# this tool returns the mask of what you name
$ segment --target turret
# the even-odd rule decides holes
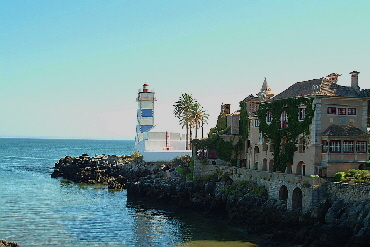
[[[260,99],[264,101],[265,100],[271,99],[275,94],[273,92],[267,82],[266,77],[265,77],[260,91],[257,95],[261,98]]]

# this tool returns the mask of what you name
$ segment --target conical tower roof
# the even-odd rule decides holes
[[[274,95],[268,83],[267,84],[267,80],[265,76],[264,81],[262,85],[261,92],[263,92],[267,95]]]

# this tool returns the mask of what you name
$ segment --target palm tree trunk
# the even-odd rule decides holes
[[[190,137],[189,140],[189,144],[188,149],[190,150],[191,149],[192,135],[192,126],[190,126],[189,130],[190,134],[189,132]]]
[[[198,133],[199,125],[200,124],[196,123],[195,128],[195,139],[198,139]]]
[[[189,144],[188,146],[189,140],[188,142],[189,138],[189,127],[187,123],[186,126],[186,145],[185,149],[188,150],[189,148],[188,149]]]

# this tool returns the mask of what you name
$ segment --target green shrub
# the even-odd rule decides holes
[[[241,196],[245,194],[261,197],[267,198],[268,197],[268,193],[267,189],[263,186],[258,186],[256,182],[250,181],[235,181],[230,185],[226,186],[223,190],[227,195],[230,195]]]
[[[178,173],[179,174],[189,179],[192,179],[193,177],[194,165],[194,160],[191,156],[187,155],[184,155],[177,157],[170,162],[177,168],[175,168]]]
[[[192,163],[193,163],[193,158],[191,156],[187,155],[182,155],[180,156],[175,158],[170,162],[175,166],[186,166]]]
[[[346,179],[345,178],[346,173],[344,172],[339,172],[335,174],[335,181],[338,182],[342,182]]]
[[[370,170],[361,170],[353,169],[349,169],[345,172],[339,172],[335,174],[335,181],[340,182],[353,181],[359,183],[370,183]]]

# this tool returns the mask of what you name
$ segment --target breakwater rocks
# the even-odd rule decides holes
[[[82,156],[76,157],[67,156],[61,159],[56,163],[51,177],[56,178],[60,177],[77,183],[100,184],[107,184],[109,189],[124,189],[128,181],[134,181],[139,177],[145,177],[151,174],[155,174],[162,167],[158,166],[150,165],[140,162],[136,162],[131,156],[119,155],[96,155],[92,157],[87,154],[83,154]]]
[[[0,239],[0,247],[19,247],[19,245],[15,242],[11,242],[4,239]]]
[[[342,187],[336,189],[332,186],[342,186],[332,184],[328,187],[326,199],[319,205],[313,208],[305,214],[290,211],[286,209],[286,201],[273,200],[268,198],[267,189],[250,181],[233,181],[225,174],[215,174],[192,181],[179,174],[178,171],[185,171],[189,167],[180,162],[160,163],[147,163],[135,161],[130,156],[110,156],[104,155],[92,157],[85,154],[79,157],[66,156],[57,162],[52,177],[62,177],[75,182],[107,184],[110,189],[127,189],[128,198],[138,197],[165,203],[180,210],[187,210],[200,212],[235,223],[246,228],[248,234],[257,234],[271,241],[271,246],[290,246],[294,245],[307,246],[370,246],[370,199],[351,201],[349,194],[346,200],[337,195],[337,191],[343,191]],[[352,186],[348,191],[357,190]]]

